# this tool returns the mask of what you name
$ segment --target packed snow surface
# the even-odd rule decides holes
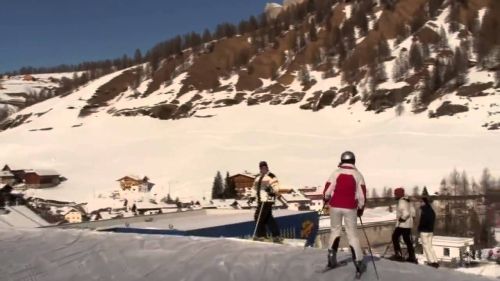
[[[354,280],[354,269],[353,263],[325,273],[318,273],[325,267],[326,251],[317,249],[290,247],[265,243],[243,242],[230,239],[213,239],[207,238],[104,233],[88,231],[39,229],[33,230],[12,230],[6,231],[0,229],[0,261],[0,271],[6,280],[36,280],[40,281],[117,280],[125,281],[132,280],[198,280],[236,280],[240,281],[255,280],[283,281],[324,280]],[[450,280],[457,281],[469,281],[492,280],[445,269],[439,269],[407,263],[397,263],[386,260],[375,260],[381,280],[390,281]],[[370,263],[362,280],[376,280],[374,269],[369,258],[365,260]],[[339,259],[350,259],[346,253],[340,253]]]

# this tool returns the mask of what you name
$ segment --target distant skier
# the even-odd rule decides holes
[[[270,172],[267,162],[263,161],[259,162],[260,175],[255,179],[253,187],[258,206],[255,213],[256,228],[254,232],[254,240],[265,240],[266,236],[266,226],[268,227],[272,235],[273,242],[279,243],[283,240],[280,235],[280,231],[272,213],[272,209],[279,191],[279,183],[277,178],[274,174]]]
[[[354,264],[358,273],[362,273],[366,270],[366,266],[363,262],[364,257],[357,234],[357,216],[362,217],[364,209],[366,194],[366,186],[362,175],[355,166],[355,156],[351,151],[347,151],[341,154],[341,161],[337,170],[334,171],[326,183],[324,191],[324,200],[329,203],[330,208],[331,230],[328,253],[328,267],[333,268],[338,265],[336,256],[338,249],[342,227],[342,219],[344,219],[345,225],[345,229],[353,257]]]
[[[435,213],[427,197],[421,197],[421,212],[420,219],[418,227],[418,231],[422,242],[423,250],[426,256],[428,263],[428,265],[437,268],[440,266],[437,260],[436,255],[432,246],[433,235],[435,220]]]
[[[399,201],[396,210],[396,227],[392,235],[392,241],[394,249],[394,255],[389,259],[400,261],[404,261],[401,250],[400,243],[400,237],[403,236],[403,239],[407,247],[408,255],[406,261],[416,263],[418,263],[416,259],[415,253],[411,237],[411,231],[413,224],[413,220],[415,216],[415,211],[413,207],[410,202],[409,198],[405,196],[405,191],[402,187],[394,189],[395,198]]]

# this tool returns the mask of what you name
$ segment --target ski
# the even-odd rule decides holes
[[[366,272],[367,268],[366,264],[363,263],[361,267],[362,268],[359,268],[356,266],[355,280],[357,280],[361,279],[362,275]]]
[[[349,263],[348,262],[347,260],[342,260],[344,261],[339,261],[337,264],[337,266],[333,267],[328,266],[328,265],[324,267],[324,268],[317,272],[320,273],[325,273],[329,271],[340,267],[345,266]]]

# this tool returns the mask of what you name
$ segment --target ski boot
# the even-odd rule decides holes
[[[338,264],[337,259],[336,257],[337,253],[336,251],[332,249],[328,249],[328,265],[326,265],[330,268],[334,268],[337,267]]]
[[[274,237],[273,236],[272,241],[273,243],[282,244],[283,244],[284,239],[282,237],[278,236]]]
[[[356,279],[360,279],[361,275],[366,271],[367,267],[364,261],[355,261],[356,273]]]

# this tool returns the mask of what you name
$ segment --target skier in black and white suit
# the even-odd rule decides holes
[[[272,214],[272,209],[279,191],[279,183],[277,178],[274,174],[270,172],[267,162],[261,161],[259,164],[260,173],[254,181],[253,191],[258,204],[254,217],[257,224],[256,227],[256,233],[254,239],[258,240],[262,240],[266,238],[266,226],[269,228],[274,242],[282,242],[279,228]]]

